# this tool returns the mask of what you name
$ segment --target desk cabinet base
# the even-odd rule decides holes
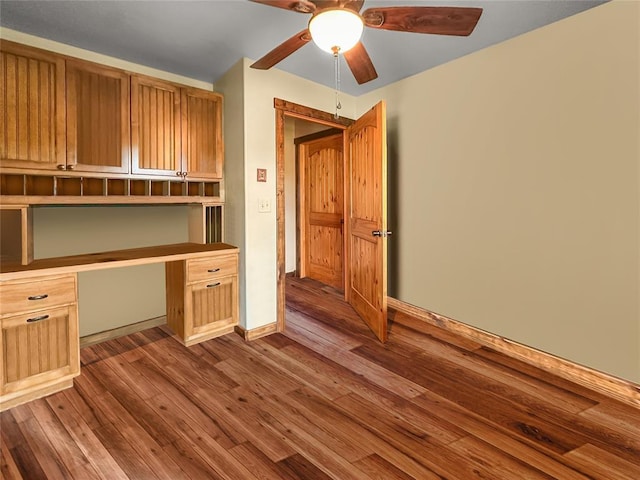
[[[44,278],[32,283],[10,282],[1,285],[4,315],[0,317],[0,411],[50,394],[72,386],[72,379],[80,373],[76,280],[75,274],[68,276]],[[30,311],[29,308],[38,308]]]
[[[232,332],[238,323],[238,289],[237,254],[225,253],[204,259],[186,260],[166,263],[167,311],[167,324],[178,336],[184,345],[188,346]]]

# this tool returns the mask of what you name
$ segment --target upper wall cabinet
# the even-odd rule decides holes
[[[132,151],[132,172],[150,175],[182,175],[180,144],[180,89],[177,85],[152,78],[133,74],[131,81]]]
[[[0,158],[2,166],[54,170],[66,164],[65,129],[65,63],[62,57],[45,51],[5,41],[0,41]]]
[[[132,141],[132,172],[150,175],[173,175],[192,178],[222,178],[223,149],[222,134],[222,97],[216,93],[192,88],[182,88],[172,83],[134,74],[131,83]]]
[[[181,97],[182,119],[182,149],[183,167],[188,177],[215,178],[222,178],[223,159],[224,155],[222,133],[222,96],[212,92],[190,88],[183,88]]]
[[[34,173],[41,176],[43,170],[62,171],[64,176],[79,176],[73,172],[88,172],[91,177],[113,175],[133,178],[152,177],[179,178],[198,181],[221,180],[223,167],[222,96],[218,94],[61,55],[7,41],[0,41],[1,58],[0,73],[0,165],[14,173]]]
[[[130,163],[130,98],[129,87],[130,77],[126,72],[97,64],[78,60],[67,60],[66,64],[67,160],[65,170],[128,173]]]

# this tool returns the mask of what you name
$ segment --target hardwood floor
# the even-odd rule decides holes
[[[185,349],[162,326],[82,349],[82,373],[72,389],[0,413],[0,471],[3,478],[48,479],[310,479],[600,479],[640,479],[640,411],[404,315],[393,314],[388,342],[382,346],[332,290],[309,281],[289,278],[287,290],[287,332],[246,343],[235,333]]]

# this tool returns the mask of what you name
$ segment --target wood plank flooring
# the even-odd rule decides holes
[[[490,479],[635,480],[640,478],[640,411],[402,314],[393,312],[388,343],[381,345],[334,290],[311,281],[289,278],[287,289],[287,332],[246,343],[235,333],[185,349],[162,326],[86,348],[81,351],[82,371],[73,388],[0,414],[0,475],[7,479],[288,479]]]

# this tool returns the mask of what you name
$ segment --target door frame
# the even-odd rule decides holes
[[[277,251],[277,319],[276,332],[284,332],[285,324],[285,279],[286,275],[285,260],[285,192],[284,188],[285,170],[285,118],[290,117],[325,125],[342,130],[344,139],[344,131],[355,121],[350,119],[341,117],[336,119],[333,114],[277,98],[274,98],[275,117],[276,163],[276,195]],[[347,155],[346,149],[342,154]],[[345,275],[349,272],[344,271]],[[346,261],[346,252],[344,252]]]

